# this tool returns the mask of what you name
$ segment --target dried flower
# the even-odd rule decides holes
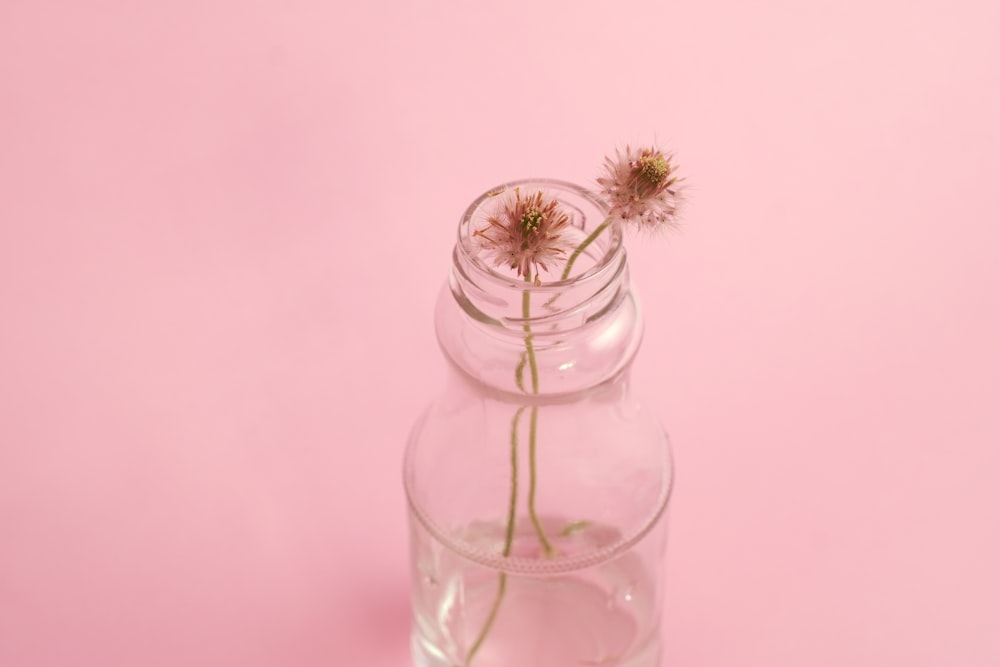
[[[624,151],[616,151],[615,160],[609,157],[605,159],[606,176],[596,179],[610,208],[610,217],[643,228],[657,230],[675,223],[680,200],[679,193],[680,180],[674,175],[675,168],[671,163],[672,156],[654,148],[645,148],[634,150],[627,146]]]
[[[540,191],[523,198],[519,188],[515,188],[513,196],[508,196],[499,203],[496,212],[487,218],[485,227],[474,232],[496,266],[507,266],[516,271],[519,276],[535,277],[536,283],[539,270],[547,270],[550,264],[566,255],[570,243],[563,233],[569,222],[569,216],[560,209],[557,201],[548,199]]]

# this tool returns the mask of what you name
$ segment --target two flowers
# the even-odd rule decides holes
[[[605,174],[597,179],[601,196],[609,208],[608,218],[574,249],[567,233],[570,219],[557,202],[540,191],[524,195],[518,189],[502,200],[483,226],[474,232],[486,259],[497,267],[509,268],[519,276],[539,284],[539,273],[552,269],[564,261],[561,279],[568,279],[577,256],[606,229],[615,224],[644,230],[658,231],[675,225],[682,195],[681,186],[671,155],[653,147],[634,149],[627,147],[605,160]]]

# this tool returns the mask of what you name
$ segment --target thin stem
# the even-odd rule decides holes
[[[512,549],[514,534],[518,489],[518,431],[519,421],[525,407],[521,406],[516,412],[512,422],[511,433],[511,453],[510,457],[511,471],[511,491],[503,552],[503,557],[509,557]]]
[[[529,485],[527,503],[530,520],[547,557],[552,558],[554,550],[543,529],[535,507],[537,480],[537,432],[539,407],[535,405],[531,407],[529,433]],[[522,292],[522,310],[525,352],[515,371],[516,385],[524,392],[523,369],[526,362],[530,372],[532,394],[537,395],[539,391],[539,374],[530,322],[531,312],[531,291],[529,287]],[[504,540],[503,557],[508,558],[512,550],[516,517],[518,482],[518,428],[520,419],[525,407],[521,406],[514,415],[511,428],[511,493]],[[501,571],[498,576],[497,594],[481,630],[468,653],[465,662],[465,667],[469,666],[483,644],[494,624],[506,592],[507,572]],[[600,225],[576,248],[567,261],[560,280],[567,280],[577,258],[610,226],[612,219],[608,218]],[[525,273],[525,282],[530,285],[532,281],[531,273]]]
[[[498,578],[498,586],[497,595],[491,608],[482,630],[476,641],[470,650],[465,663],[466,667],[471,664],[472,659],[484,641],[495,620],[500,606],[506,591],[506,587],[507,577],[506,572],[500,572]],[[461,667],[457,665],[452,667]]]
[[[516,412],[512,421],[511,434],[511,452],[510,456],[511,470],[511,490],[503,552],[503,557],[507,559],[512,551],[516,514],[518,487],[518,427],[520,418],[525,408],[521,406]],[[494,623],[506,591],[506,585],[507,577],[506,572],[500,571],[498,579],[498,588],[496,597],[482,629],[469,651],[465,663],[466,667],[471,663],[473,658],[485,640]]]
[[[554,551],[542,527],[535,508],[537,469],[536,459],[538,406],[532,406],[530,418],[529,441],[529,486],[528,509],[531,522],[547,557],[551,557]],[[527,363],[530,373],[532,394],[539,394],[539,375],[530,322],[531,310],[531,293],[530,288],[522,292],[522,309],[525,352],[521,362],[515,370],[516,384],[523,390],[523,365]],[[518,482],[518,464],[517,457],[519,420],[526,406],[522,406],[514,414],[511,429],[511,493],[506,526],[503,556],[508,558],[512,550],[515,526]],[[466,656],[465,667],[469,666],[488,635],[495,621],[506,592],[507,574],[501,570],[498,576],[497,594],[481,630]],[[525,282],[530,284],[532,280],[530,274],[525,274]]]
[[[529,477],[528,506],[530,518],[546,556],[550,558],[554,555],[554,549],[547,538],[539,520],[535,507],[535,498],[537,479],[536,452],[538,406],[532,406],[530,418],[529,443]]]
[[[545,553],[546,557],[552,557],[554,552],[538,517],[535,505],[535,496],[537,469],[536,457],[538,406],[533,406],[531,412],[529,439],[529,484],[528,507],[529,514],[532,524]],[[527,358],[531,376],[532,393],[537,395],[539,391],[538,369],[536,360],[530,323],[530,289],[524,289],[522,296],[522,313],[524,321],[523,328],[526,334],[525,343]],[[526,273],[525,281],[531,283],[531,276]]]
[[[574,263],[584,250],[598,238],[603,231],[611,225],[612,219],[609,217],[596,228],[573,252],[568,259],[563,272],[561,276],[561,280],[567,280],[570,274]]]
[[[532,391],[533,394],[538,394],[539,390],[539,384],[538,371],[533,342],[533,337],[530,324],[530,289],[525,289],[522,294],[522,315],[524,322],[523,329],[526,334],[525,339],[525,345],[530,372]],[[531,279],[530,275],[525,275],[525,281],[530,283]]]

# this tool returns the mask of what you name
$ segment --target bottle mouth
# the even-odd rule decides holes
[[[568,256],[564,256],[542,275],[541,271],[534,281],[528,283],[511,268],[496,265],[486,259],[482,242],[476,233],[488,225],[487,219],[496,212],[506,196],[510,197],[517,190],[528,196],[539,191],[549,200],[554,200],[569,218],[567,234],[571,241],[571,248],[576,248],[598,227],[608,220],[608,206],[594,193],[573,183],[552,179],[535,178],[511,181],[491,189],[476,198],[465,211],[460,222],[454,260],[470,273],[478,274],[496,284],[523,290],[527,287],[538,293],[557,293],[571,287],[578,288],[590,283],[606,283],[616,271],[624,253],[621,229],[616,225],[611,225],[598,236],[576,260],[573,272],[564,280],[560,274]]]
[[[575,184],[551,179],[526,179],[507,183],[485,192],[472,202],[461,218],[450,281],[452,295],[465,313],[473,319],[492,328],[520,337],[529,327],[534,337],[557,336],[598,319],[619,303],[627,290],[627,265],[621,230],[618,225],[608,224],[608,209],[597,195]],[[545,272],[526,280],[515,268],[495,263],[484,248],[481,231],[489,226],[489,218],[519,193],[529,197],[540,191],[548,202],[554,201],[568,219],[560,234],[565,234],[565,251]],[[578,254],[570,275],[564,280],[561,275],[571,254]]]

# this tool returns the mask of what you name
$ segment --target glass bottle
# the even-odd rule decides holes
[[[562,281],[557,274],[528,282],[494,268],[478,255],[475,234],[498,197],[515,188],[525,192],[542,191],[569,214],[576,246],[607,218],[605,204],[583,188],[559,181],[537,180],[506,184],[477,198],[462,216],[450,277],[437,302],[437,337],[450,369],[446,386],[415,425],[405,455],[404,478],[410,511],[414,664],[418,667],[656,667],[659,662],[667,503],[673,481],[669,442],[658,422],[631,396],[628,371],[643,334],[640,309],[629,284],[626,256],[618,226],[609,226],[576,260],[574,275]]]

